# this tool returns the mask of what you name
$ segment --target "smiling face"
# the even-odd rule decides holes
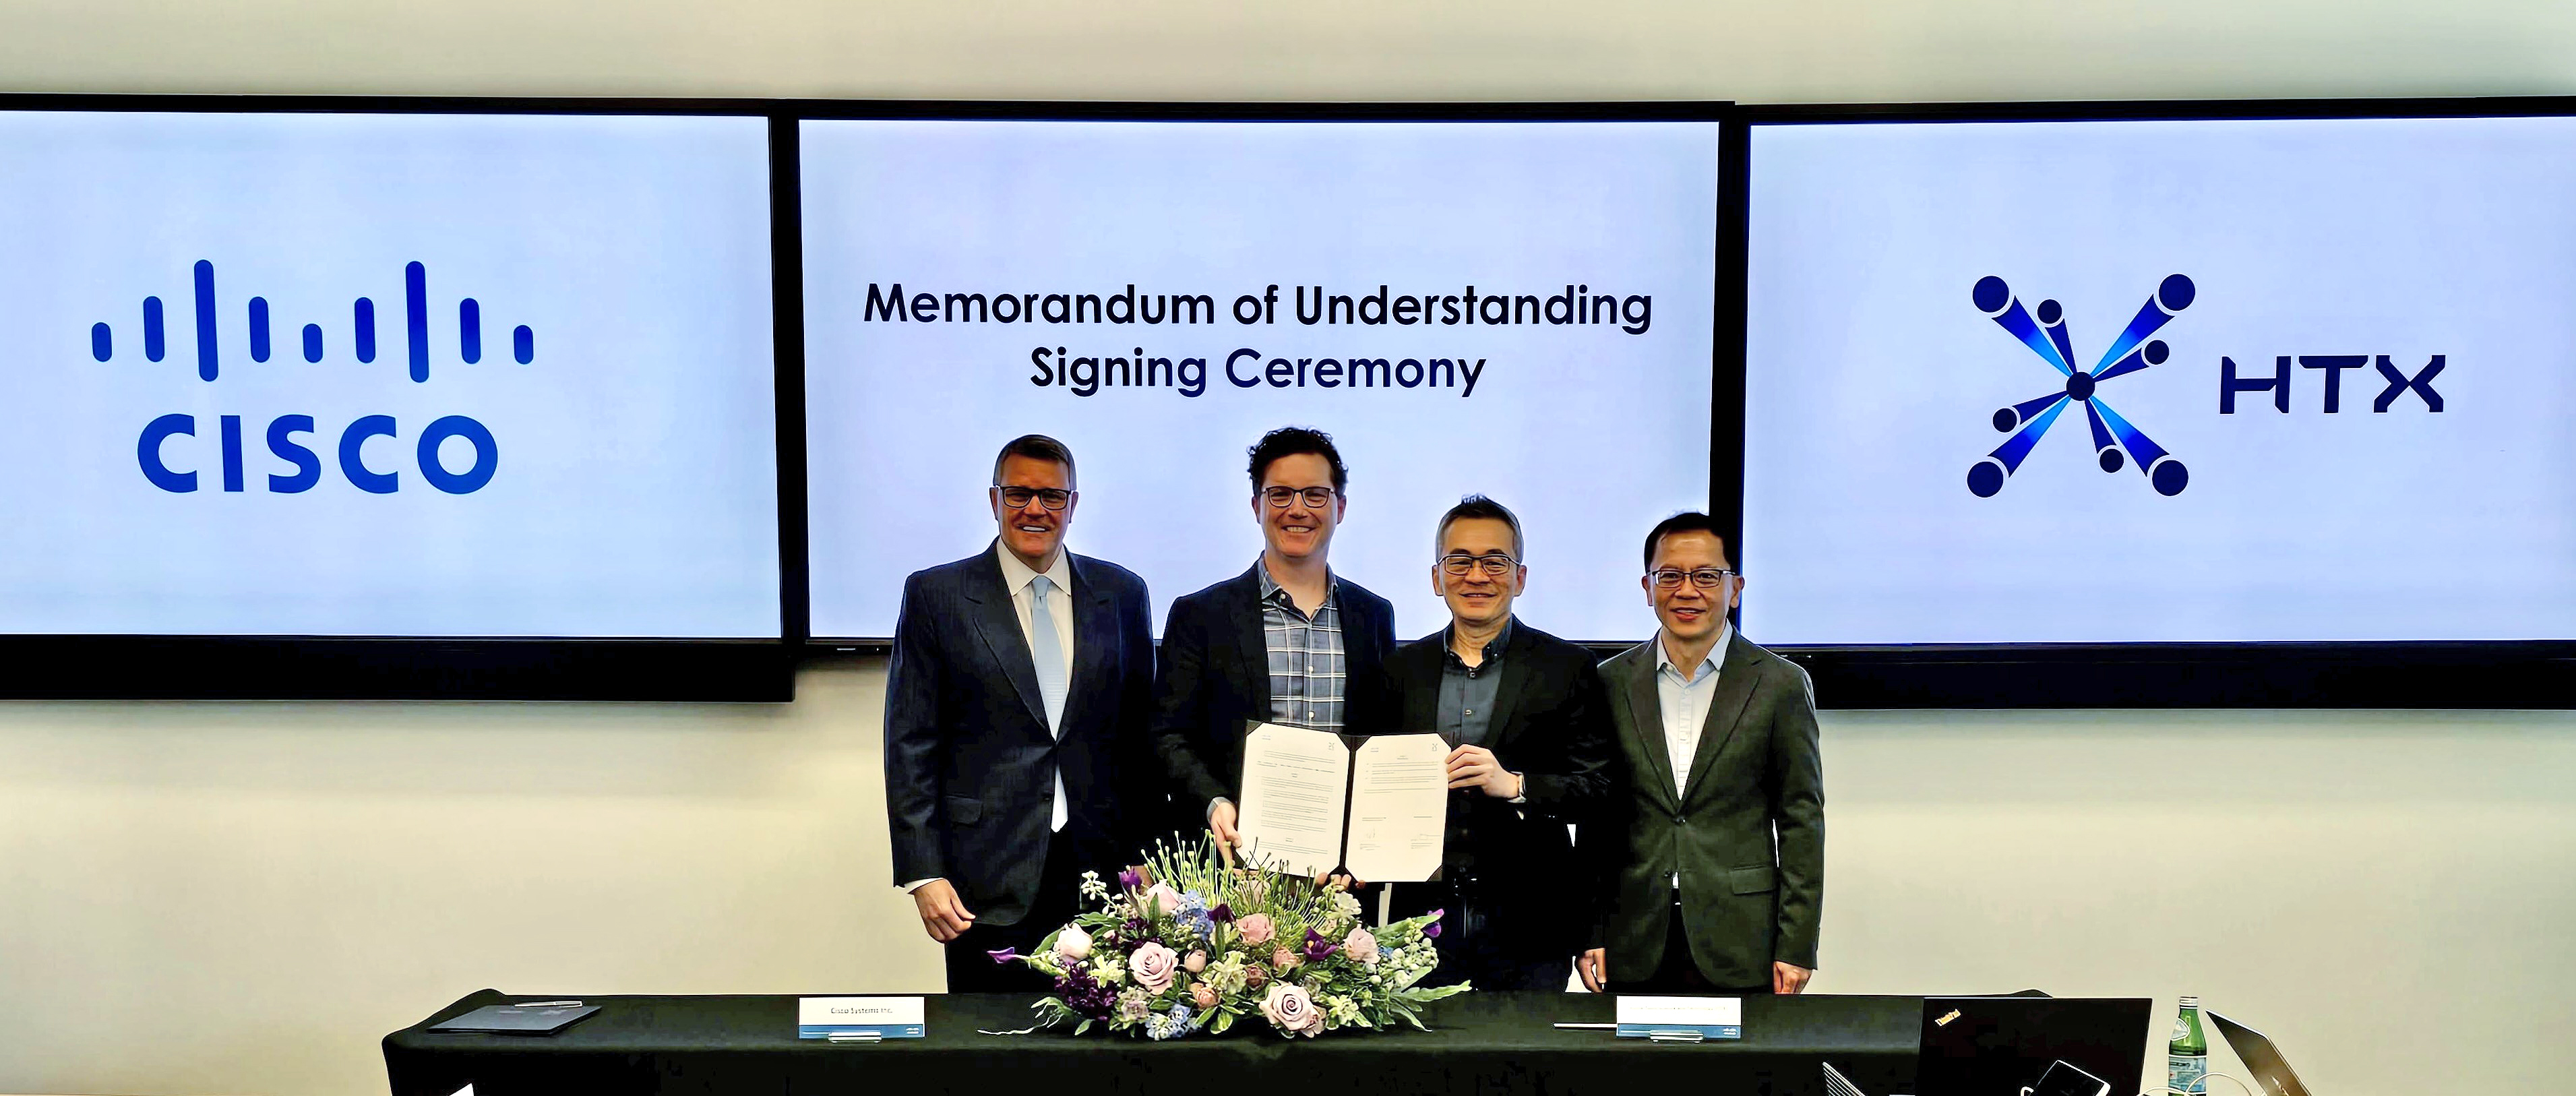
[[[1257,520],[1261,522],[1267,548],[1284,560],[1322,560],[1327,557],[1331,536],[1346,511],[1346,500],[1335,491],[1321,506],[1308,501],[1303,495],[1317,489],[1333,493],[1332,467],[1321,454],[1297,453],[1274,459],[1264,471],[1261,486],[1255,492],[1251,504]],[[1272,506],[1265,495],[1274,488],[1284,488],[1291,492],[1286,506]]]
[[[1706,569],[1733,570],[1718,535],[1696,529],[1670,533],[1658,543],[1648,574],[1640,582],[1666,633],[1683,644],[1693,644],[1713,638],[1740,595],[1742,578],[1731,574],[1714,589],[1703,589],[1686,579],[1674,590],[1659,589],[1651,576],[1654,571],[1671,569],[1686,573]]]
[[[1442,537],[1439,559],[1435,559],[1431,573],[1435,591],[1441,595],[1457,623],[1476,629],[1495,624],[1509,616],[1513,602],[1525,586],[1526,568],[1517,563],[1517,546],[1511,525],[1500,519],[1469,517],[1452,520]],[[1470,565],[1464,575],[1449,574],[1441,561],[1460,556],[1471,558],[1502,556],[1514,559],[1511,567],[1502,576],[1488,575],[1482,565]]]
[[[1062,463],[1012,454],[1003,460],[997,486],[987,492],[1004,546],[1034,570],[1043,571],[1054,562],[1072,518],[1078,498],[1067,498],[1063,510],[1048,510],[1038,493],[1071,490],[1070,470]],[[1032,494],[1024,506],[1013,507],[1003,499],[1004,488],[1027,488]]]

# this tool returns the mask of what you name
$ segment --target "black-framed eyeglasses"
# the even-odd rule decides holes
[[[1703,590],[1719,588],[1729,577],[1739,574],[1732,570],[1716,568],[1702,568],[1686,571],[1669,567],[1649,572],[1647,576],[1659,590],[1678,590],[1686,579],[1695,587]]]
[[[1488,577],[1501,577],[1510,573],[1517,561],[1508,554],[1494,553],[1478,556],[1460,552],[1443,556],[1439,561],[1441,569],[1449,575],[1463,576],[1478,568]]]
[[[1321,486],[1297,489],[1280,486],[1273,486],[1263,490],[1260,495],[1271,507],[1285,509],[1294,500],[1301,499],[1310,508],[1321,508],[1330,503],[1337,494],[1335,489]]]
[[[1062,511],[1070,505],[1076,492],[1060,489],[994,485],[1006,507],[1014,509],[1025,509],[1033,499],[1049,511]]]

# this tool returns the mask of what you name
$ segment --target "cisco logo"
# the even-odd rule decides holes
[[[488,428],[468,415],[449,415],[430,422],[416,436],[414,468],[427,484],[449,494],[470,494],[488,484],[498,469],[498,445]],[[198,422],[194,415],[176,412],[155,418],[143,428],[137,443],[137,461],[146,480],[166,492],[187,493],[199,490],[199,474],[182,455],[193,448],[202,458],[203,448],[171,443],[173,438],[198,436]],[[265,475],[266,490],[291,495],[311,490],[322,482],[325,464],[298,436],[320,433],[314,416],[288,412],[269,419],[264,436],[268,452],[291,472]],[[364,444],[375,438],[400,439],[400,425],[392,415],[361,415],[338,430],[335,456],[340,475],[361,492],[394,494],[401,485],[401,471],[368,464]],[[214,264],[200,259],[193,267],[193,343],[199,380],[215,384],[224,371]],[[426,384],[431,376],[429,301],[425,265],[415,261],[405,266],[402,334],[409,379]],[[248,475],[241,414],[217,415],[217,462],[224,492],[245,492]],[[348,339],[352,357],[364,366],[380,357],[375,302],[364,296],[354,299]],[[265,366],[274,358],[270,304],[264,297],[250,297],[245,308],[248,360]],[[480,302],[466,297],[456,304],[458,357],[469,366],[484,360]],[[155,295],[142,300],[141,338],[143,359],[158,364],[169,355],[164,302]],[[319,323],[306,323],[300,330],[301,356],[309,366],[326,361],[326,333]],[[102,321],[91,328],[91,356],[102,365],[116,360],[116,337],[111,325]],[[451,438],[464,439],[474,451],[471,465],[459,471],[441,464],[440,447]],[[522,366],[534,362],[534,331],[522,324],[511,331],[511,357]]]
[[[2083,405],[2099,467],[2113,474],[2132,462],[2161,496],[2177,496],[2188,484],[2188,468],[2110,408],[2097,391],[2100,383],[2166,362],[2170,353],[2166,343],[2148,338],[2192,303],[2196,290],[2190,278],[2177,273],[2166,278],[2090,369],[2077,369],[2063,309],[2055,299],[2040,302],[2035,320],[2000,277],[1986,276],[1976,283],[1971,294],[1975,307],[2029,348],[2064,378],[2060,389],[1997,411],[1991,420],[1996,430],[2012,436],[1968,471],[1967,488],[1978,497],[1994,497],[2071,402]]]

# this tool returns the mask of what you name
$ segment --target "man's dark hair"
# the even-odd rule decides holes
[[[1506,507],[1482,494],[1469,494],[1443,515],[1435,532],[1435,558],[1445,551],[1445,531],[1455,522],[1462,519],[1486,519],[1503,521],[1511,528],[1514,541],[1512,553],[1516,562],[1525,563],[1522,528],[1515,514]]]
[[[1346,468],[1330,436],[1321,431],[1306,427],[1289,426],[1273,430],[1263,436],[1257,444],[1249,449],[1249,474],[1255,491],[1261,489],[1268,467],[1277,460],[1291,455],[1312,454],[1322,456],[1329,463],[1334,491],[1338,494],[1344,490],[1347,480]]]
[[[1643,567],[1650,570],[1653,566],[1653,558],[1661,540],[1670,535],[1683,532],[1705,532],[1719,538],[1722,558],[1726,559],[1730,570],[1734,565],[1730,547],[1726,544],[1724,532],[1713,517],[1704,513],[1694,511],[1680,513],[1663,520],[1648,534],[1644,542]]]
[[[1014,439],[1004,445],[996,457],[992,477],[992,484],[999,487],[1002,468],[1009,457],[1014,456],[1062,464],[1066,469],[1068,490],[1076,485],[1075,462],[1070,450],[1061,442],[1048,436],[1037,434],[1028,434]]]

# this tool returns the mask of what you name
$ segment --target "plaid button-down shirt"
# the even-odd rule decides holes
[[[1289,593],[1272,579],[1266,567],[1257,563],[1271,699],[1270,720],[1280,724],[1339,733],[1342,727],[1345,693],[1345,647],[1338,606],[1338,578],[1328,579],[1327,595],[1311,617],[1297,609]]]

